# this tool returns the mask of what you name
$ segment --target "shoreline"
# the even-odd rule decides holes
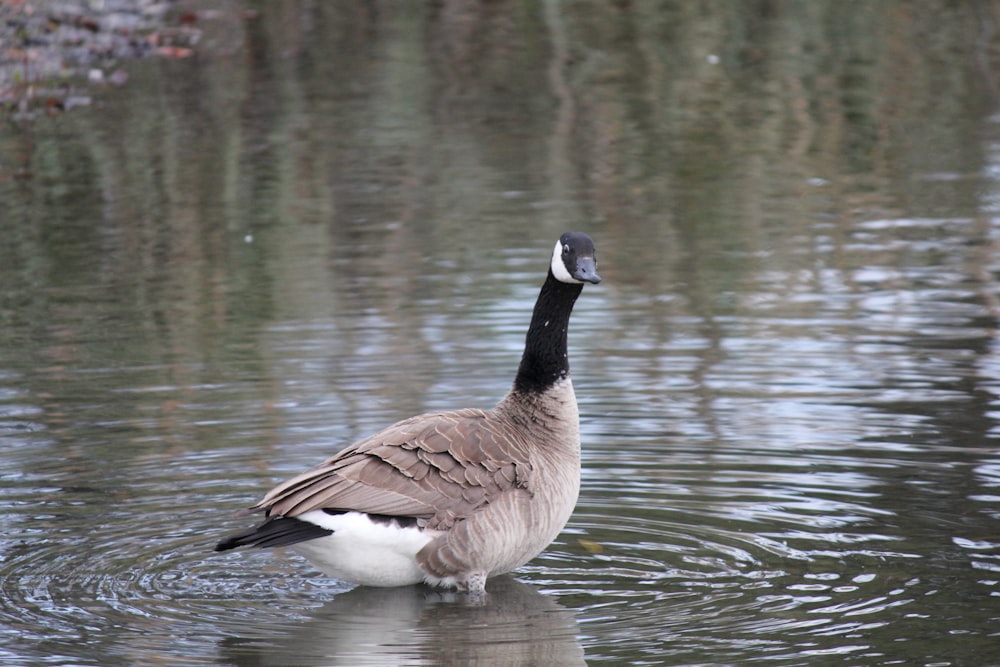
[[[93,91],[126,84],[129,76],[122,67],[126,61],[153,56],[172,58],[189,58],[200,37],[196,12],[179,12],[177,0],[109,0],[99,3],[76,0],[53,2],[42,0],[0,0],[0,109],[16,120],[30,119],[44,113],[56,113],[91,104]]]

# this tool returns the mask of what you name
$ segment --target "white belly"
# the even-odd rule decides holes
[[[366,514],[358,512],[330,515],[318,509],[295,517],[333,531],[331,535],[296,544],[290,547],[327,575],[349,582],[370,586],[402,586],[423,582],[425,574],[418,566],[415,558],[418,551],[435,537],[436,532],[372,521]]]

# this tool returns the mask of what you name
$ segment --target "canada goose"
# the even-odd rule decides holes
[[[526,337],[524,352],[511,390],[492,410],[468,409],[424,414],[406,419],[352,445],[321,464],[275,487],[256,505],[239,513],[240,517],[263,511],[266,520],[249,530],[222,539],[214,549],[219,552],[246,545],[261,547],[291,546],[321,570],[337,579],[368,586],[401,586],[423,582],[482,594],[488,577],[513,570],[535,557],[559,535],[575,506],[580,486],[580,443],[578,408],[569,372],[567,332],[571,311],[585,283],[599,284],[593,240],[585,233],[567,232],[555,244],[546,280],[539,293]]]

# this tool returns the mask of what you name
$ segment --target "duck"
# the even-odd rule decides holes
[[[249,529],[224,537],[214,546],[218,553],[245,546],[263,548],[290,547],[326,575],[360,586],[391,587],[421,584],[484,595],[488,578],[513,571],[533,559],[556,539],[574,510],[580,490],[581,447],[578,405],[570,375],[567,331],[572,310],[585,284],[600,284],[594,240],[584,232],[566,232],[556,241],[526,334],[524,348],[511,389],[492,409],[469,408],[425,413],[405,419],[353,444],[310,469],[274,487],[259,503],[237,513],[238,518],[263,513],[263,520]]]

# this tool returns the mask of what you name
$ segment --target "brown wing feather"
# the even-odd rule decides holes
[[[526,455],[527,443],[518,431],[491,411],[467,409],[451,412],[425,414],[402,421],[346,449],[315,467],[277,486],[247,512],[265,511],[269,515],[295,516],[316,509],[354,510],[385,515],[418,517],[425,526],[446,529],[456,520],[468,516],[506,491],[527,487],[531,469]]]

